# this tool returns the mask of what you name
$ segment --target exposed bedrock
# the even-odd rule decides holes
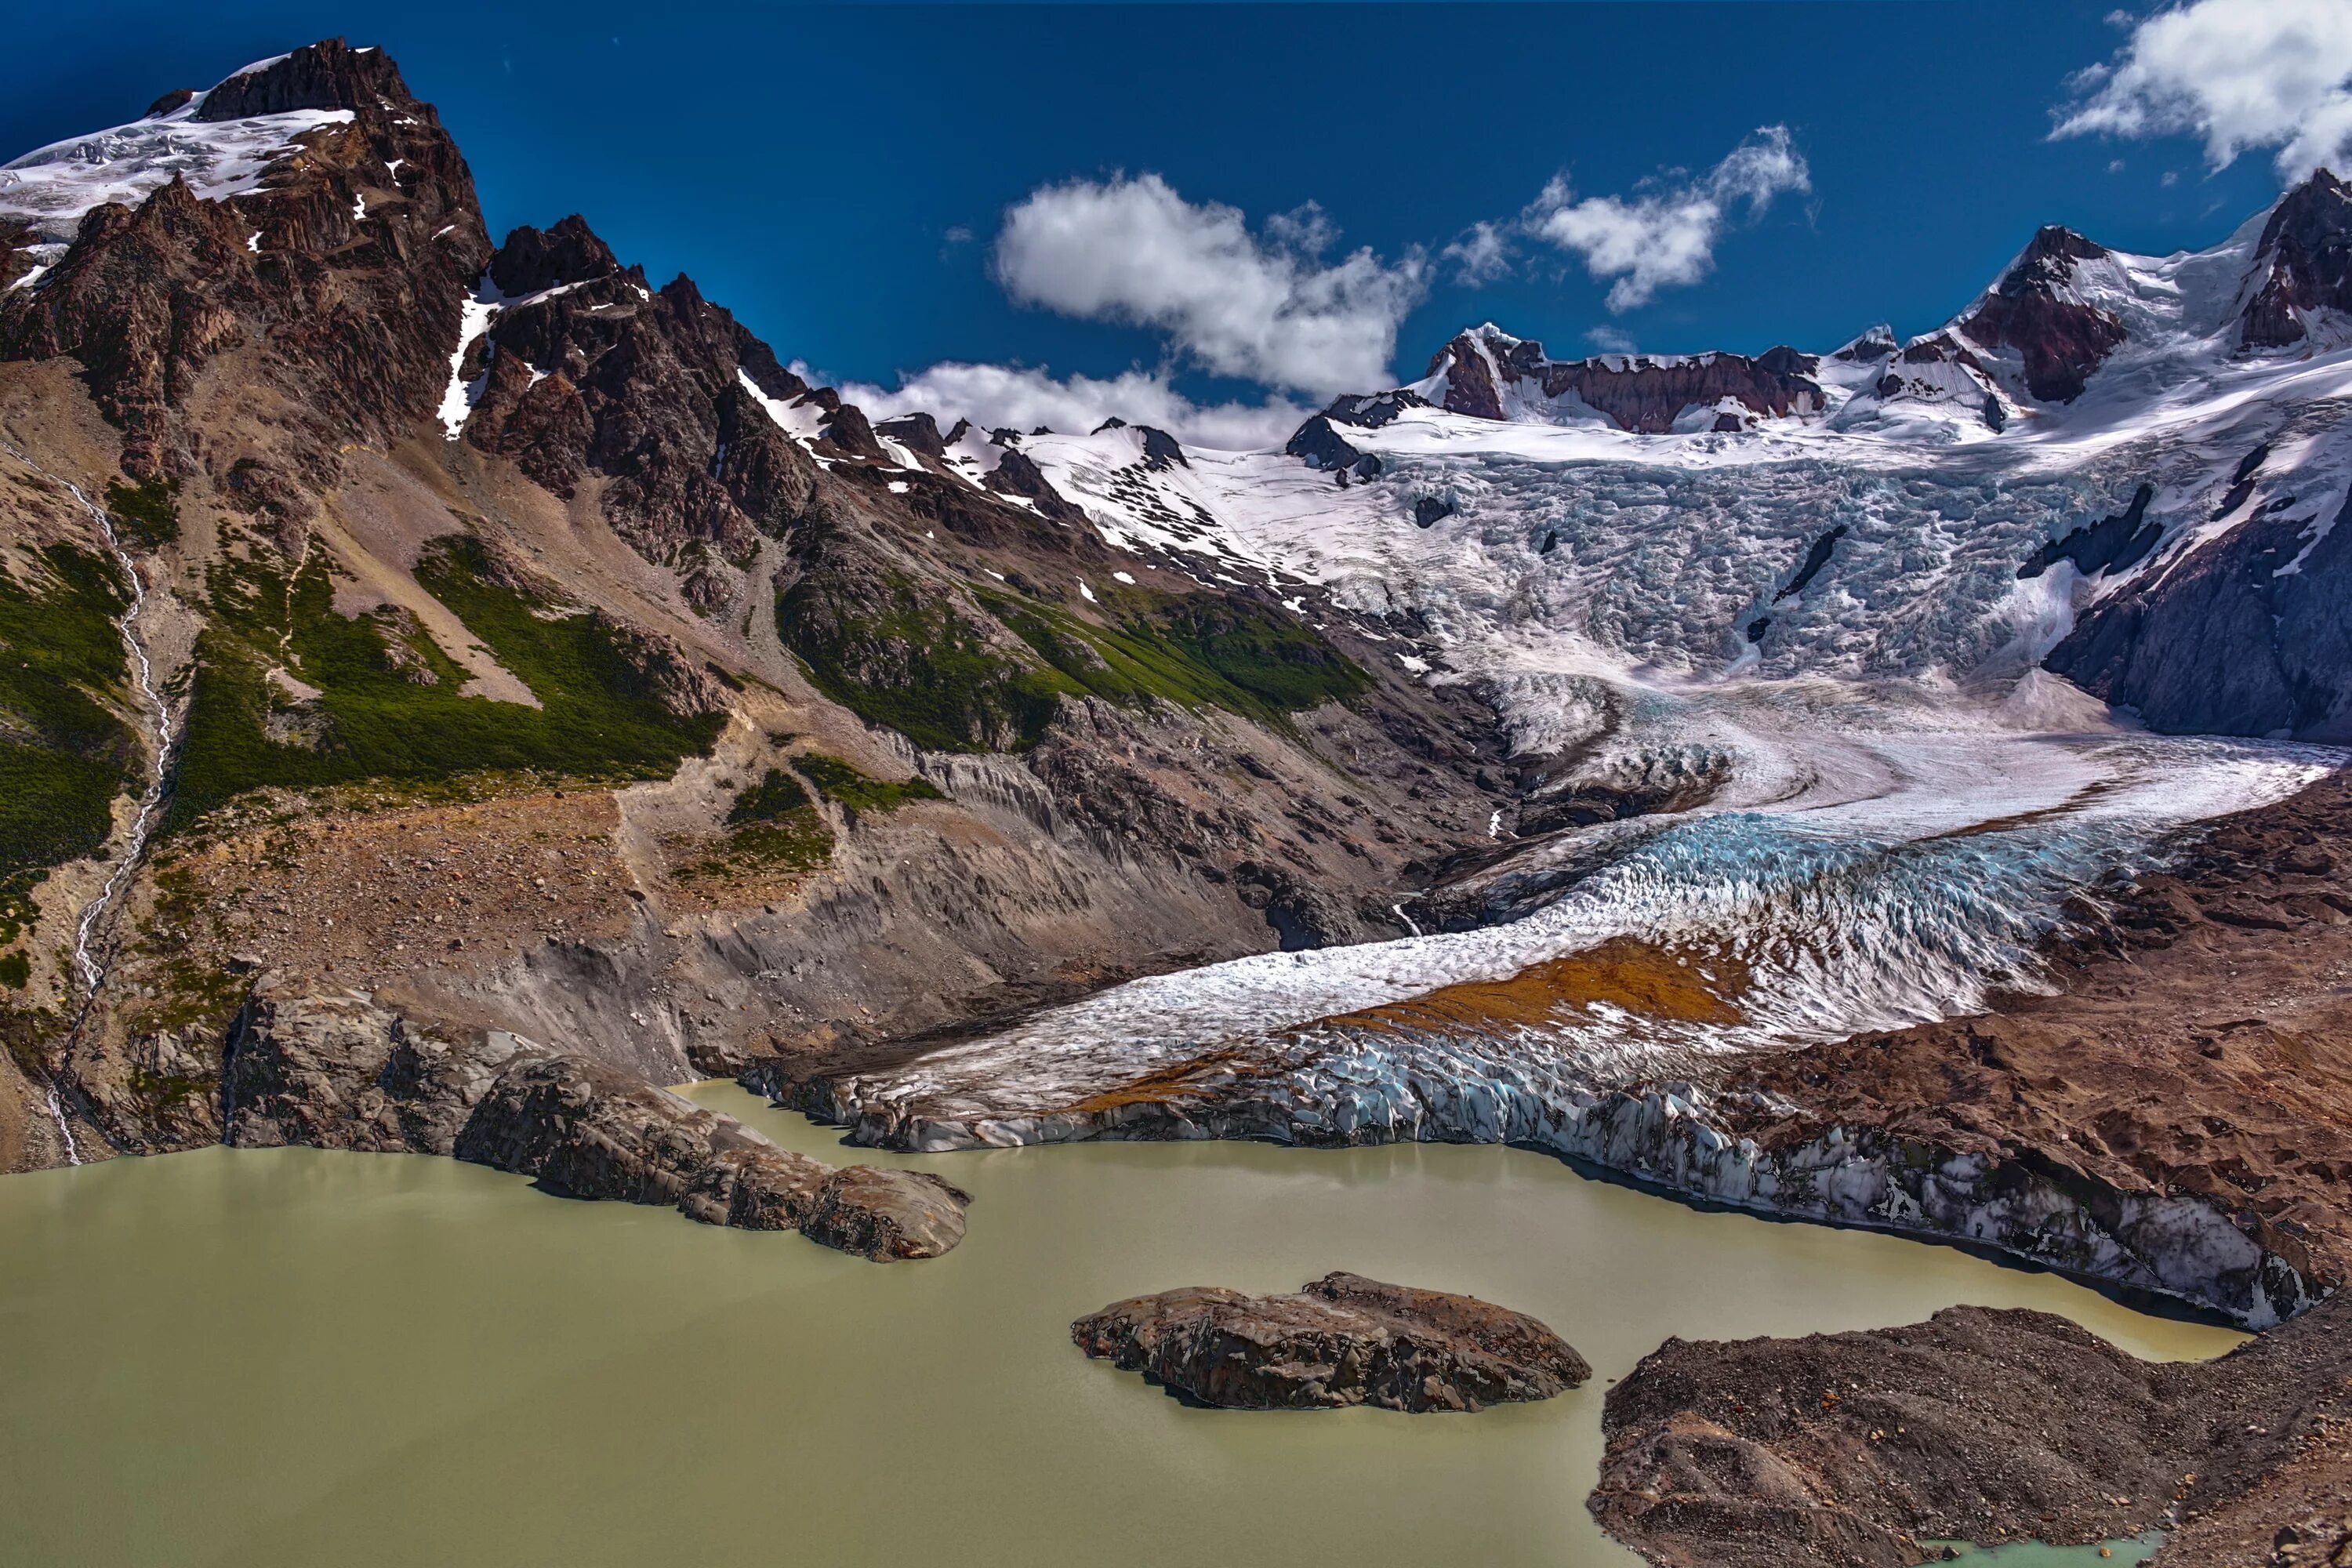
[[[1336,1271],[1292,1294],[1255,1297],[1219,1287],[1190,1287],[1116,1302],[1073,1323],[1072,1339],[1089,1355],[1141,1373],[1180,1397],[1230,1409],[1308,1409],[1365,1405],[1404,1412],[1475,1411],[1491,1404],[1546,1399],[1581,1384],[1591,1373],[1584,1359],[1549,1328],[1529,1317],[1470,1297],[1387,1284]]]
[[[1687,409],[1735,403],[1761,417],[1815,413],[1823,407],[1823,391],[1811,377],[1819,367],[1816,358],[1780,346],[1756,357],[1722,353],[1691,356],[1621,356],[1575,361],[1551,361],[1538,342],[1513,338],[1489,326],[1459,334],[1433,358],[1427,374],[1447,374],[1442,405],[1451,412],[1494,419],[1505,419],[1504,389],[1553,400],[1572,395],[1623,429],[1650,435],[1668,432]]]
[[[2352,1301],[2341,1298],[2211,1363],[2141,1363],[2062,1318],[2032,1311],[1951,1308],[1924,1323],[1871,1331],[1727,1343],[1668,1341],[1609,1393],[1605,1409],[1606,1458],[1590,1506],[1602,1526],[1663,1568],[1755,1568],[1812,1562],[1897,1568],[1936,1556],[1923,1539],[2029,1539],[2074,1545],[2162,1528],[2170,1532],[2158,1563],[2267,1567],[2339,1563],[2351,1541]]]
[[[527,1175],[558,1195],[670,1205],[704,1223],[771,1230],[795,1229],[824,1244],[878,1260],[937,1257],[961,1240],[968,1194],[925,1173],[834,1167],[782,1149],[744,1125],[587,1058],[548,1048],[502,1030],[447,1038],[358,994],[285,995],[261,990],[248,1003],[234,1033],[224,1077],[226,1142],[241,1148],[299,1145],[368,1152],[439,1153]]]
[[[2352,503],[2332,513],[2289,498],[2272,504],[2207,545],[2092,607],[2045,660],[2045,667],[2113,704],[2137,710],[2151,728],[2166,732],[2272,735],[2331,743],[2352,739],[2352,605],[2338,586],[2352,552]]]

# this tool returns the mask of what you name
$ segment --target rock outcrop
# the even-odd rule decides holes
[[[1117,1302],[1074,1322],[1072,1338],[1089,1355],[1142,1373],[1181,1397],[1223,1408],[1304,1409],[1366,1405],[1402,1412],[1474,1411],[1491,1404],[1547,1399],[1583,1383],[1591,1373],[1584,1359],[1544,1325],[1522,1314],[1465,1296],[1391,1285],[1336,1271],[1290,1295],[1255,1297],[1218,1287],[1193,1287]]]
[[[468,170],[431,106],[414,99],[387,56],[332,40],[310,46],[215,87],[193,116],[207,123],[305,109],[349,113],[304,133],[234,202],[201,200],[176,176],[134,205],[104,203],[85,213],[70,245],[34,286],[0,295],[0,360],[76,358],[100,411],[124,431],[123,468],[136,479],[183,478],[215,458],[223,468],[242,450],[213,452],[189,416],[206,366],[226,354],[247,350],[259,387],[283,395],[293,428],[283,439],[316,474],[331,473],[336,446],[352,439],[395,440],[428,414],[446,384],[462,304],[490,254]]]
[[[669,1205],[701,1222],[764,1230],[795,1229],[824,1245],[881,1261],[937,1257],[962,1239],[967,1194],[929,1173],[857,1166],[837,1169],[783,1149],[740,1123],[583,1056],[552,1050],[501,1030],[456,1038],[422,1026],[360,994],[281,994],[264,988],[249,1001],[234,1035],[222,1084],[227,1143],[245,1148],[285,1145],[446,1155],[530,1176],[558,1195]]]
[[[2069,402],[2082,394],[2090,376],[2125,340],[2125,328],[2114,315],[2084,301],[2072,285],[2078,265],[2105,260],[2112,253],[2063,226],[2045,226],[1987,295],[1954,325],[1969,341],[1988,350],[2013,350],[2021,358],[2026,391],[2043,402]]]
[[[2136,711],[2149,727],[2168,733],[2232,733],[2337,743],[2352,737],[2352,605],[2341,590],[2342,574],[2352,569],[2352,501],[2331,516],[2291,494],[2265,503],[2241,488],[2236,510],[2249,515],[2226,533],[2093,605],[2044,660],[2044,666],[2112,704]]]
[[[2352,188],[2323,168],[2281,200],[2271,215],[2258,246],[2256,265],[2263,278],[2241,317],[2241,340],[2247,348],[2282,348],[2306,340],[2312,317],[2322,310],[2352,315]]]
[[[1591,1508],[1604,1527],[1662,1568],[1774,1568],[1811,1563],[1905,1568],[1932,1555],[1928,1538],[2085,1544],[2159,1527],[2169,1533],[2158,1564],[2278,1564],[2343,1562],[2329,1553],[2351,1542],[2352,1299],[2339,1299],[2214,1363],[2139,1362],[2064,1320],[2034,1311],[1952,1308],[1920,1324],[1863,1332],[1722,1343],[1668,1341],[1609,1393],[1603,1419],[1608,1448]]]
[[[1574,361],[1549,360],[1538,341],[1517,339],[1489,325],[1459,334],[1432,359],[1426,376],[1445,376],[1441,405],[1449,411],[1492,419],[1509,417],[1508,404],[1533,398],[1552,401],[1572,396],[1623,430],[1645,434],[1666,434],[1689,409],[1716,409],[1727,401],[1761,418],[1815,413],[1824,406],[1822,388],[1811,378],[1818,366],[1813,357],[1780,346],[1756,357],[1723,353],[1685,356],[1621,355]]]

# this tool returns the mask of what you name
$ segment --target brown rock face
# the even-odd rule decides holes
[[[259,68],[226,79],[210,91],[194,117],[198,121],[215,122],[304,110],[358,110],[383,102],[407,103],[415,101],[393,60],[379,48],[352,49],[338,37],[300,48]]]
[[[1663,1568],[1764,1568],[1810,1563],[1904,1568],[1928,1556],[1922,1537],[2086,1543],[2185,1521],[2157,1561],[2170,1563],[2270,1563],[2279,1525],[2310,1519],[2309,1540],[2331,1540],[2352,1496],[2352,1459],[2339,1447],[2352,1404],[2352,1303],[2341,1297],[2213,1363],[2141,1363],[2061,1318],[2027,1310],[1947,1310],[1923,1324],[1866,1332],[1721,1343],[1667,1341],[1609,1394],[1603,1421],[1609,1448],[1591,1506],[1603,1526]]]
[[[186,476],[207,460],[184,413],[205,365],[230,350],[257,349],[254,370],[310,424],[297,435],[326,472],[341,442],[397,438],[431,413],[446,384],[461,301],[490,254],[467,169],[430,106],[415,100],[382,52],[348,50],[338,41],[311,46],[215,89],[196,115],[212,121],[299,109],[349,109],[352,121],[309,132],[245,195],[219,203],[200,200],[175,180],[133,209],[111,204],[89,211],[70,247],[38,284],[0,297],[0,359],[76,358],[102,413],[124,431],[124,468],[135,477]]]
[[[2042,401],[2068,402],[2080,395],[2090,375],[2124,340],[2124,329],[2113,316],[2066,296],[2075,263],[2105,258],[2110,252],[2071,230],[2052,225],[2040,230],[2026,250],[1985,299],[1957,324],[1969,339],[1987,348],[2011,348],[2021,354],[2028,390]]]
[[[824,1245],[879,1261],[937,1257],[961,1240],[969,1195],[929,1173],[828,1165],[782,1149],[739,1122],[583,1056],[551,1050],[502,1031],[453,1043],[356,995],[297,996],[263,991],[248,1005],[235,1033],[222,1088],[228,1144],[252,1148],[292,1144],[374,1152],[437,1153],[534,1177],[544,1189],[565,1196],[671,1205],[700,1222],[763,1230],[794,1229]]]
[[[1088,1355],[1139,1372],[1181,1396],[1223,1408],[1322,1408],[1362,1405],[1409,1412],[1476,1410],[1488,1404],[1546,1399],[1580,1384],[1591,1375],[1590,1366],[1572,1348],[1536,1320],[1469,1297],[1389,1285],[1341,1271],[1313,1282],[1293,1296],[1254,1297],[1217,1287],[1193,1287],[1118,1302],[1073,1323],[1073,1339]]]
[[[2352,312],[2352,188],[2323,168],[2280,201],[2267,224],[2258,247],[2256,265],[2264,278],[2242,318],[2241,342],[2249,348],[2281,347],[2303,341],[2307,334],[2303,317],[2321,309]]]
[[[1433,359],[1428,374],[1444,371],[1449,378],[1443,405],[1452,412],[1495,419],[1503,418],[1502,390],[1527,382],[1549,399],[1571,394],[1625,430],[1647,434],[1666,434],[1685,410],[1734,399],[1760,417],[1816,412],[1825,405],[1822,389],[1809,378],[1817,367],[1813,358],[1781,346],[1755,358],[1727,353],[1670,358],[1634,357],[1622,365],[1604,360],[1553,361],[1545,357],[1541,343],[1485,330],[1460,334]]]
[[[813,503],[815,465],[742,388],[742,375],[782,402],[803,395],[809,388],[777,364],[772,352],[683,276],[653,291],[638,268],[622,268],[606,246],[575,216],[545,231],[525,226],[512,232],[489,263],[490,279],[508,299],[488,337],[483,391],[464,428],[468,445],[515,459],[535,482],[568,499],[590,473],[607,477],[604,504],[616,529],[647,559],[676,565],[689,546],[707,547],[738,565],[751,559],[762,537],[783,538]]]

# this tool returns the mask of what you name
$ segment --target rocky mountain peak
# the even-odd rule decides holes
[[[201,121],[215,122],[307,110],[343,110],[367,113],[390,110],[411,110],[418,106],[393,60],[380,47],[352,48],[337,37],[307,46],[284,56],[251,66],[222,81],[205,96],[193,117]]]
[[[545,231],[526,225],[511,230],[490,263],[491,280],[505,296],[519,297],[617,274],[624,269],[607,245],[591,230],[584,218],[574,213]]]
[[[2125,339],[2126,330],[2116,315],[2088,301],[2076,286],[2077,269],[2085,263],[2107,260],[2113,253],[2062,226],[2044,226],[1978,304],[1953,325],[1956,331],[1981,348],[2015,350],[2022,360],[2024,390],[2042,402],[2071,402],[2082,393],[2089,378]]]
[[[1833,353],[1832,358],[1847,363],[1866,363],[1892,357],[1901,347],[1889,323],[1877,323]]]
[[[2255,273],[2263,279],[2242,318],[2242,342],[2248,347],[2280,347],[2303,341],[2309,333],[2308,316],[2321,310],[2352,313],[2352,188],[2324,167],[2280,200],[2273,210],[2256,250]]]
[[[876,435],[898,441],[914,452],[936,458],[944,457],[950,440],[941,435],[934,416],[925,412],[915,412],[885,419],[873,425]],[[960,425],[956,438],[960,438],[962,428]]]
[[[205,460],[187,422],[187,402],[206,363],[232,352],[254,355],[253,374],[305,408],[375,437],[392,437],[427,416],[446,381],[461,305],[490,255],[468,170],[429,106],[415,101],[385,56],[330,40],[247,68],[202,96],[169,94],[156,102],[162,117],[57,144],[17,160],[0,207],[0,255],[19,285],[0,295],[0,359],[78,358],[100,410],[125,432],[123,465],[137,477],[185,477]],[[313,449],[287,458],[298,468],[332,461]]]
[[[2043,226],[1994,286],[1994,293],[2013,300],[2032,292],[2051,293],[2066,288],[2072,281],[2076,262],[2105,258],[2113,253],[2078,233],[2059,225]]]

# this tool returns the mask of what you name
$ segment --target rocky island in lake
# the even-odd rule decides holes
[[[1363,1405],[1406,1412],[1475,1411],[1492,1404],[1548,1399],[1580,1384],[1591,1375],[1586,1360],[1545,1325],[1523,1314],[1469,1297],[1375,1281],[1351,1273],[1333,1272],[1291,1294],[1255,1297],[1217,1286],[1190,1287],[1116,1302],[1073,1323],[1072,1337],[1087,1354],[1143,1374],[1181,1398],[1234,1409],[1308,1409]]]

